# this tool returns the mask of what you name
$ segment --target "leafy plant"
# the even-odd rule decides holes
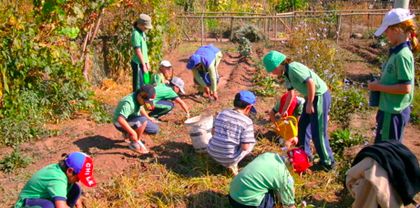
[[[275,5],[275,8],[276,12],[285,12],[292,11],[303,10],[307,8],[308,7],[308,3],[307,0],[282,0],[284,1],[280,1],[279,4]]]
[[[256,42],[261,41],[266,39],[266,37],[259,29],[252,25],[246,25],[233,32],[232,42],[238,42],[243,36],[251,42]]]
[[[277,93],[280,87],[279,83],[277,79],[267,74],[263,68],[262,60],[254,61],[254,63],[258,63],[256,64],[257,72],[253,77],[253,82],[255,85],[252,89],[257,95],[262,96],[275,96]]]
[[[330,136],[331,137],[330,141],[330,145],[332,149],[333,152],[335,153],[336,157],[342,157],[345,148],[352,147],[352,146],[361,144],[366,141],[366,137],[365,139],[362,135],[356,134],[352,134],[350,130],[346,128],[347,129],[338,129],[332,132]]]
[[[19,149],[20,148],[15,148],[11,154],[5,157],[1,160],[0,161],[0,168],[3,172],[10,173],[14,171],[19,168],[24,168],[28,166],[32,161],[33,160],[29,157],[23,156]]]
[[[245,37],[241,37],[239,40],[239,44],[237,49],[241,56],[247,58],[249,58],[251,56],[252,48],[251,42],[246,38]]]
[[[351,115],[355,113],[360,113],[364,112],[367,108],[367,99],[363,96],[364,92],[361,90],[353,86],[343,86],[342,89],[338,89],[333,92],[331,108],[331,112],[330,113],[331,119],[336,120],[343,128],[347,128],[350,124],[351,119]]]

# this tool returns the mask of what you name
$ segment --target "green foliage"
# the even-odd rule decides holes
[[[276,96],[280,87],[278,80],[265,72],[262,60],[254,60],[254,63],[258,63],[256,65],[257,71],[253,77],[252,81],[253,79],[254,86],[252,89],[253,93],[254,92],[259,96]]]
[[[70,118],[73,113],[81,109],[91,109],[86,107],[89,103],[93,95],[81,72],[82,64],[76,57],[75,53],[79,53],[79,48],[73,40],[80,36],[84,23],[84,12],[94,11],[102,6],[98,4],[86,8],[75,1],[54,1],[33,1],[33,4],[26,2],[22,5],[15,2],[0,5],[0,9],[3,15],[0,15],[0,20],[6,24],[1,24],[0,59],[0,77],[2,100],[0,111],[0,130],[0,144],[14,145],[47,135],[49,131],[43,130],[45,123]],[[91,5],[87,0],[84,4]]]
[[[337,121],[343,128],[347,128],[350,124],[351,116],[356,113],[362,113],[366,111],[367,107],[367,99],[363,96],[365,92],[353,86],[343,86],[342,89],[338,89],[333,92],[332,102],[330,114],[331,119]]]
[[[11,154],[7,156],[6,156],[1,160],[0,161],[0,170],[7,173],[10,173],[14,171],[19,168],[24,168],[28,166],[32,161],[33,160],[29,157],[23,156],[21,152],[20,153],[19,148],[15,148]]]
[[[412,111],[410,116],[411,120],[412,123],[415,124],[419,125],[420,123],[420,92],[417,88],[414,93],[414,96],[412,106]]]
[[[275,5],[275,11],[278,12],[285,12],[301,10],[305,10],[308,6],[308,1],[306,0],[283,0],[278,3],[280,4]]]
[[[247,58],[251,56],[252,48],[251,42],[246,38],[245,37],[241,37],[238,42],[239,42],[238,48],[237,49],[241,56]]]
[[[259,29],[252,25],[246,25],[233,32],[232,42],[238,42],[243,36],[251,42],[256,42],[261,41],[266,39],[266,37]]]
[[[344,152],[345,148],[347,148],[364,143],[364,142],[368,140],[361,135],[357,134],[352,134],[350,130],[346,128],[347,129],[338,129],[332,132],[330,136],[331,137],[330,141],[330,145],[336,157],[342,157]]]

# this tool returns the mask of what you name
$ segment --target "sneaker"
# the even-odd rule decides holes
[[[146,148],[141,141],[131,141],[129,145],[129,148],[134,151],[141,154],[147,154],[149,152]]]
[[[331,165],[321,164],[323,163],[318,163],[314,165],[313,165],[311,169],[313,170],[311,171],[323,171],[327,172],[336,170],[336,163],[332,163]]]
[[[238,166],[237,165],[233,165],[228,167],[228,172],[230,173],[234,176],[236,176],[238,173]]]

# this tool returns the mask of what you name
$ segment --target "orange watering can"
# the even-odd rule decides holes
[[[275,127],[275,132],[285,140],[287,141],[295,137],[297,137],[298,133],[298,126],[297,119],[293,116],[286,116],[288,117],[284,117],[274,123]]]

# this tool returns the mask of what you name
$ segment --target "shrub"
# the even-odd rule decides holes
[[[333,120],[337,121],[343,128],[347,128],[350,124],[351,119],[351,115],[355,113],[360,113],[364,112],[367,108],[367,99],[363,95],[365,92],[353,86],[343,86],[342,88],[337,90],[333,92],[330,116]]]
[[[280,1],[279,4],[275,5],[275,11],[278,12],[284,12],[300,10],[304,10],[308,7],[308,3],[307,0],[282,0],[284,1]]]
[[[330,145],[336,157],[338,156],[339,158],[343,156],[343,153],[346,147],[347,148],[352,147],[352,146],[361,144],[368,140],[361,135],[357,134],[352,134],[350,130],[346,128],[347,129],[338,129],[332,132],[330,136],[331,137],[330,141]]]
[[[246,25],[233,32],[232,41],[235,42],[239,42],[242,37],[244,37],[250,41],[251,42],[256,42],[261,41],[266,39],[266,37],[259,29],[252,25]]]
[[[15,148],[11,154],[5,157],[1,160],[0,161],[0,168],[3,172],[10,173],[14,171],[19,168],[24,168],[28,166],[32,161],[33,160],[29,157],[23,156],[19,150],[19,148]]]
[[[252,48],[251,42],[246,38],[245,37],[241,37],[239,40],[239,44],[237,49],[241,56],[247,58],[249,58],[251,56]]]

